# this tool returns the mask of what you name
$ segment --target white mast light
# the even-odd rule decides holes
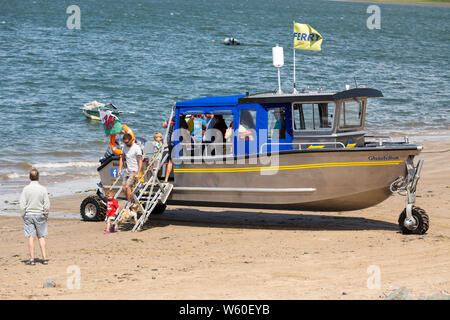
[[[284,58],[283,47],[279,47],[277,44],[277,46],[272,48],[273,58],[273,65],[278,68],[282,67],[284,64]]]
[[[282,93],[281,88],[280,69],[284,64],[284,58],[283,47],[278,47],[280,46],[276,45],[277,46],[272,48],[273,60],[273,64],[277,69],[278,67],[278,89],[277,93],[280,94]]]

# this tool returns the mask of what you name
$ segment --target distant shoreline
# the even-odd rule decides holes
[[[330,1],[349,2],[365,2],[370,3],[391,4],[395,4],[416,5],[436,6],[441,7],[450,7],[450,1],[445,2],[437,1],[421,1],[407,0],[403,1],[399,0],[399,1],[371,0],[332,0]]]

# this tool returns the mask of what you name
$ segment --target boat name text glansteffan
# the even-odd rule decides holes
[[[392,156],[388,155],[390,156],[382,156],[384,157],[376,156],[369,156],[368,159],[370,161],[382,161],[393,160],[397,160],[400,158],[397,156]]]

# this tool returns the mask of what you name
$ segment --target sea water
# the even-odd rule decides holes
[[[15,200],[28,179],[27,174],[30,167],[37,167],[41,173],[41,181],[54,195],[84,191],[96,187],[98,160],[106,150],[108,142],[101,124],[85,119],[79,107],[93,100],[116,105],[122,110],[135,112],[121,115],[121,122],[131,127],[137,136],[150,138],[155,131],[162,131],[161,124],[168,117],[172,104],[176,101],[205,96],[252,93],[277,90],[277,71],[272,65],[272,46],[284,46],[285,64],[281,71],[282,88],[286,93],[293,90],[293,21],[309,24],[323,36],[322,51],[296,51],[297,89],[344,90],[347,84],[353,87],[357,84],[382,90],[384,98],[370,100],[367,115],[367,131],[374,133],[391,133],[448,138],[450,126],[450,74],[449,67],[450,41],[450,7],[380,4],[380,29],[368,29],[367,24],[369,3],[359,3],[309,0],[283,0],[279,1],[239,0],[170,0],[166,1],[122,0],[96,1],[92,0],[56,1],[0,0],[0,136],[2,140],[0,156],[0,208]],[[67,10],[72,4],[79,8],[79,29],[70,27],[73,11]],[[243,43],[239,46],[224,46],[219,41],[232,36]]]

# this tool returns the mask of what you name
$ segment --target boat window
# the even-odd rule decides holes
[[[362,102],[357,100],[353,100],[349,101],[344,101],[342,104],[339,125],[340,128],[349,128],[360,127],[362,124]]]
[[[227,123],[232,124],[233,118],[232,114],[230,115],[226,115],[215,113],[213,114],[211,113],[206,116],[206,129],[204,135],[203,142],[210,142],[218,140],[223,141],[228,127]]]
[[[268,124],[269,134],[268,138],[274,140],[285,139],[286,137],[286,132],[285,113],[284,108],[272,108],[268,110]]]
[[[178,153],[183,157],[201,157],[219,156],[232,153],[233,137],[232,125],[233,123],[233,115],[231,111],[225,110],[218,110],[218,112],[207,112],[199,113],[189,112],[180,113],[179,125],[179,129],[186,129],[179,132],[178,142],[180,143],[179,147],[183,149]]]
[[[293,108],[294,130],[303,130],[307,131],[318,130],[327,130],[331,129],[333,125],[334,109],[335,106],[334,103],[328,103],[314,103],[294,104]]]
[[[214,114],[210,113],[212,117],[207,121],[207,125],[205,133],[203,139],[203,152],[204,156],[219,156],[232,153],[233,137],[232,132],[233,114],[221,114],[214,112]],[[228,123],[231,127],[229,129]]]
[[[256,126],[256,110],[242,109],[241,111],[240,109],[239,124],[238,132],[239,134],[239,140],[255,140]]]

